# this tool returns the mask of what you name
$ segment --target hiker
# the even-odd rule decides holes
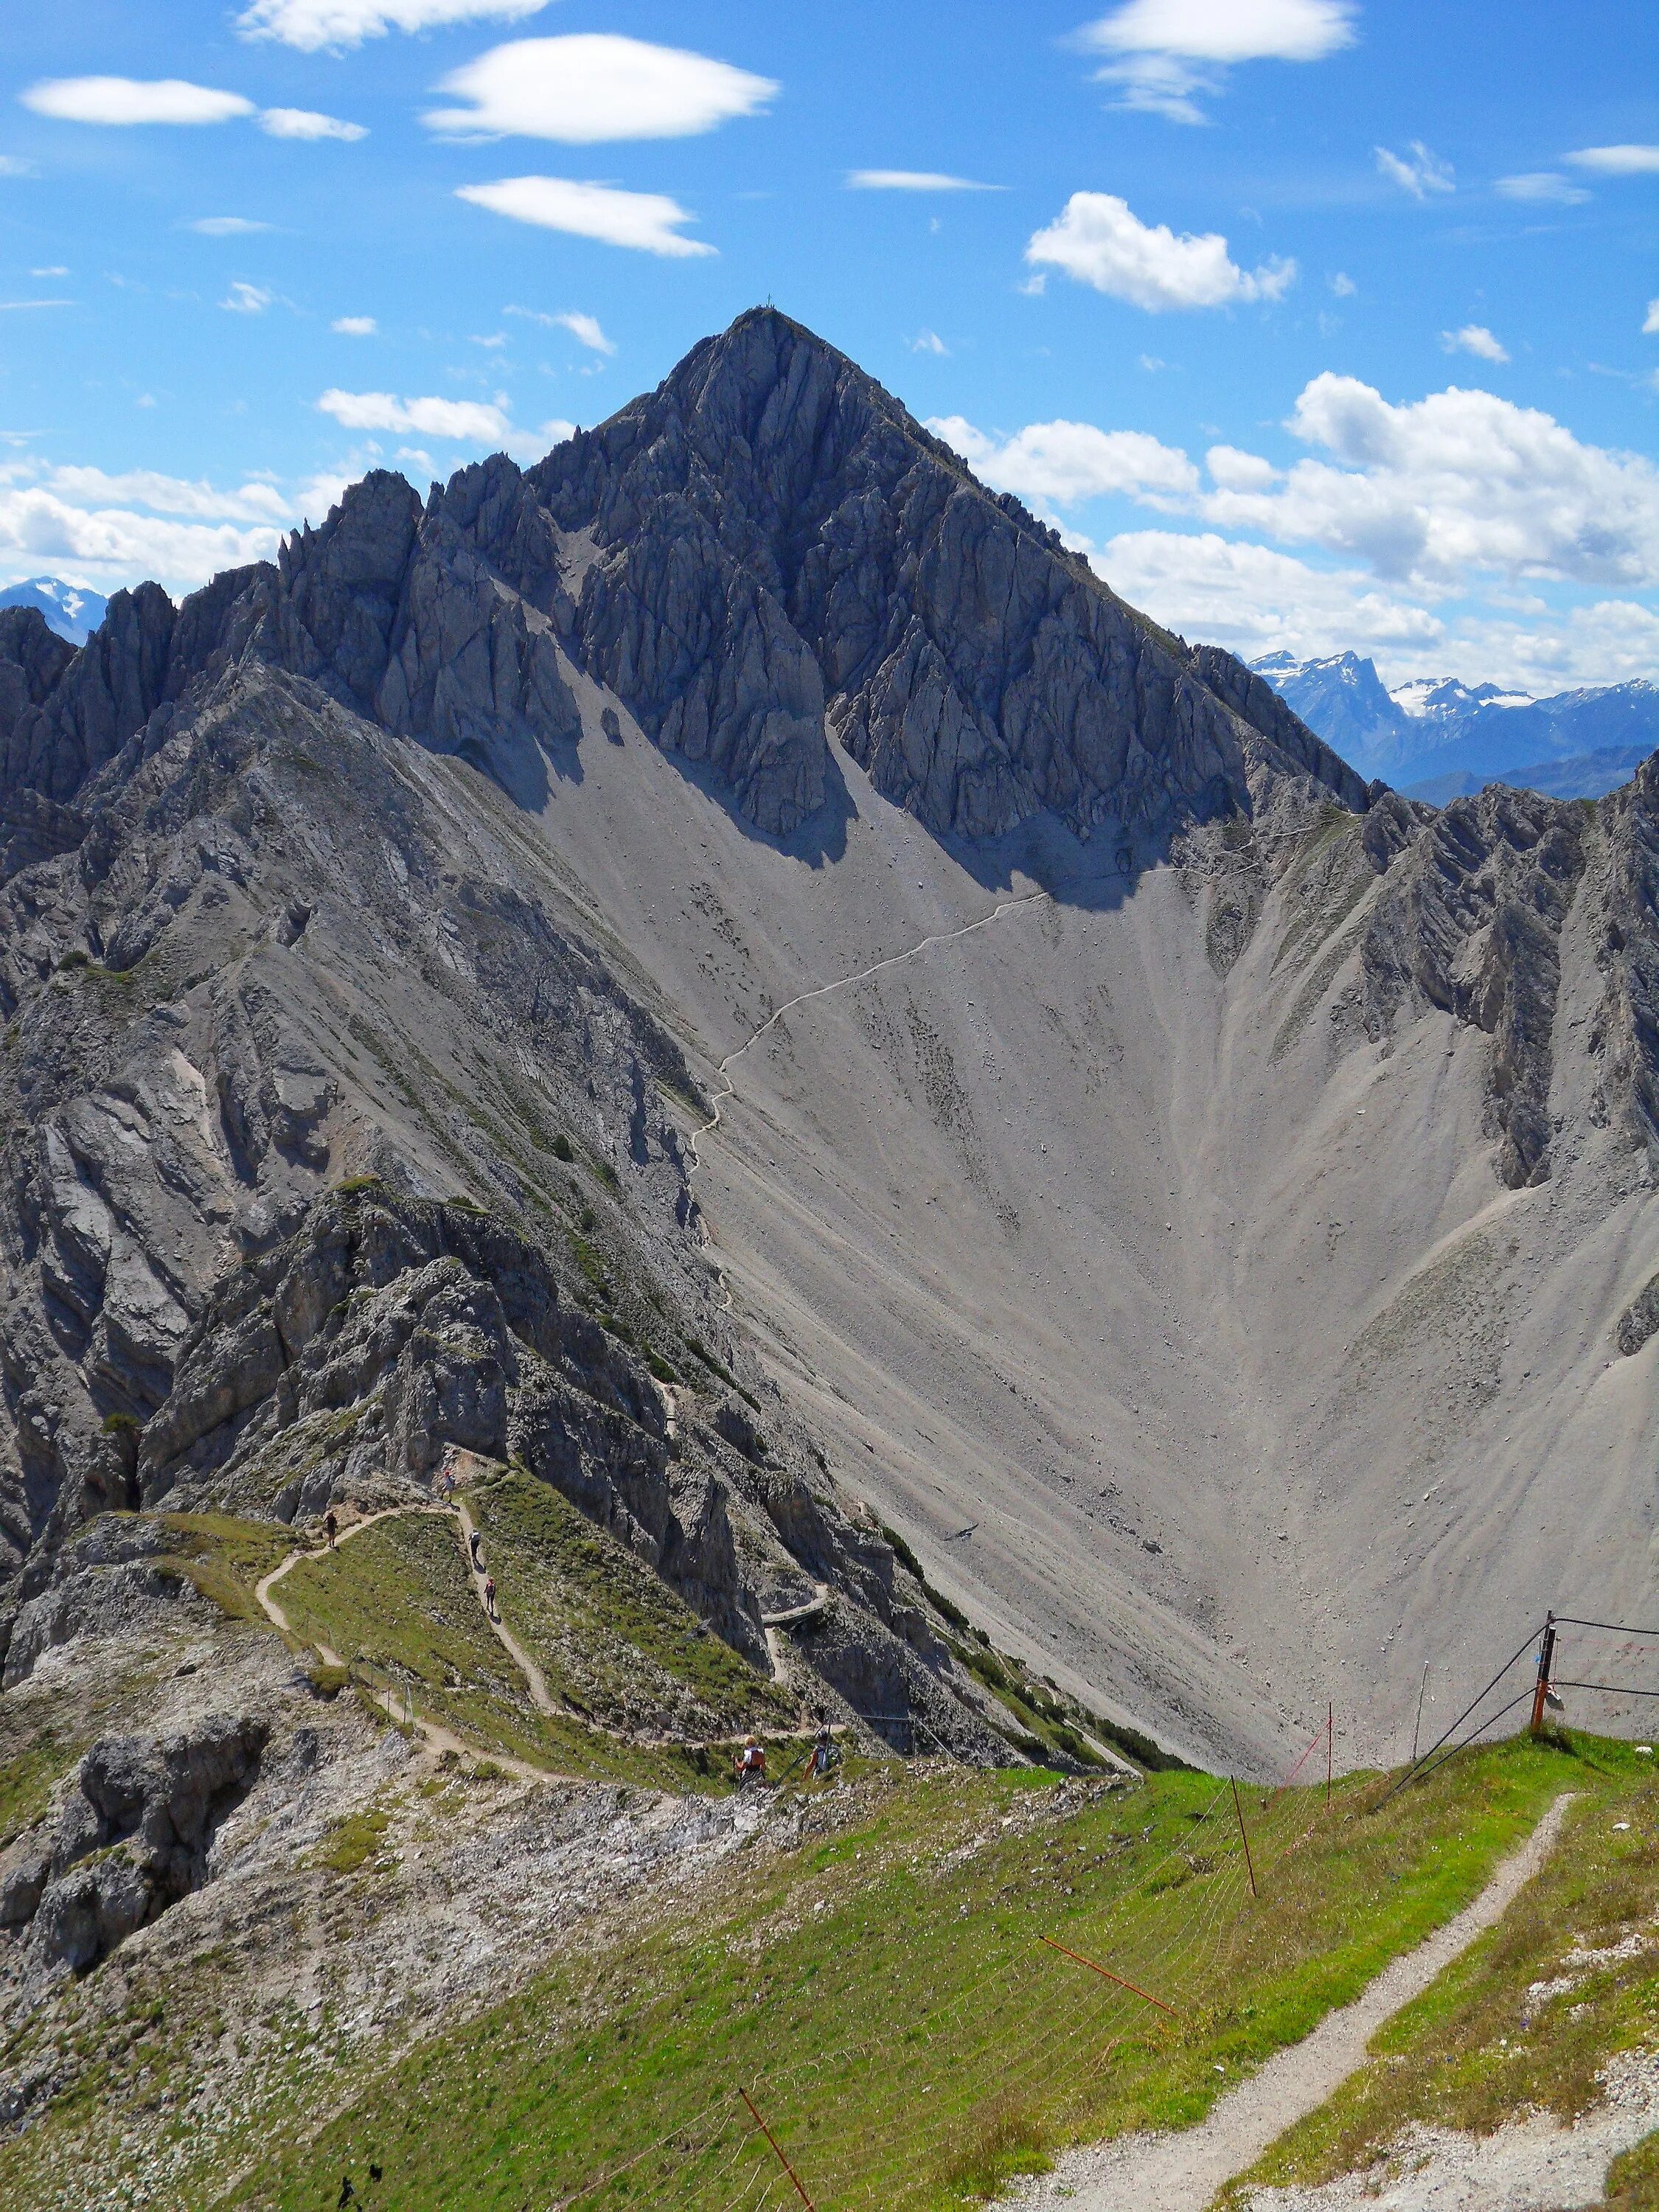
[[[751,1736],[745,1742],[737,1759],[735,1771],[735,1780],[739,1790],[750,1784],[764,1784],[766,1778],[766,1753],[763,1747]]]
[[[808,1758],[805,1771],[807,1778],[829,1776],[840,1763],[841,1753],[834,1743],[830,1726],[826,1725],[820,1729]]]
[[[475,1572],[483,1573],[484,1565],[481,1554],[481,1538],[479,1530],[475,1527],[469,1531],[469,1540],[471,1559]]]
[[[328,1548],[331,1551],[336,1548],[337,1531],[337,1518],[334,1510],[331,1509],[326,1514],[325,1523]]]
[[[499,1618],[496,1601],[496,1585],[493,1575],[486,1577],[484,1590],[486,1610],[492,1620]]]

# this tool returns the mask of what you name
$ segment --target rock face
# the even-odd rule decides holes
[[[15,1847],[0,1875],[0,1926],[27,1929],[27,1952],[45,1968],[82,1972],[204,1883],[216,1826],[252,1787],[268,1731],[264,1722],[216,1715],[190,1731],[158,1738],[128,1735],[105,1738],[87,1752],[53,1832]]]
[[[1135,832],[1165,827],[1187,811],[1223,812],[1248,805],[1249,755],[1267,746],[1360,805],[1364,787],[1260,683],[1225,654],[1194,655],[1122,604],[1012,499],[994,497],[869,377],[785,317],[757,310],[695,349],[658,391],[551,453],[528,480],[562,530],[592,546],[574,613],[585,663],[623,698],[656,741],[716,766],[760,827],[787,834],[817,802],[823,790],[825,727],[868,769],[878,788],[940,835],[994,836],[1045,810],[1084,835],[1108,823]]]
[[[1311,776],[1351,807],[1365,805],[1365,786],[1241,664],[1211,647],[1194,653],[1127,607],[1011,497],[997,498],[855,365],[785,317],[756,310],[695,349],[659,390],[559,448],[527,476],[500,455],[433,489],[424,507],[401,477],[371,472],[322,526],[288,542],[278,563],[224,575],[175,611],[154,586],[113,599],[104,626],[51,692],[15,719],[0,783],[59,809],[195,678],[250,654],[309,680],[393,732],[468,758],[516,789],[578,734],[573,682],[584,676],[612,693],[657,744],[710,774],[742,815],[766,833],[787,837],[823,804],[830,786],[831,736],[869,771],[878,789],[941,836],[986,837],[1048,812],[1084,836],[1101,830],[1145,845],[1189,818],[1249,809],[1252,772]],[[55,832],[28,817],[21,859]]]

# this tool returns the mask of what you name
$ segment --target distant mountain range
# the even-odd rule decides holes
[[[83,645],[91,633],[102,624],[107,605],[106,599],[87,589],[48,575],[0,587],[0,608],[18,605],[34,607],[55,633],[76,647]]]
[[[1659,744],[1659,686],[1645,681],[1579,690],[1542,699],[1489,684],[1471,687],[1453,678],[1419,678],[1389,690],[1383,685],[1371,660],[1350,652],[1303,662],[1280,651],[1252,663],[1307,724],[1364,772],[1435,804],[1499,781],[1559,797],[1597,797],[1626,779]]]

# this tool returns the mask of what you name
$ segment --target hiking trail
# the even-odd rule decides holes
[[[1064,2153],[1049,2176],[1020,2186],[998,2202],[1026,2212],[1064,2203],[1078,2212],[1204,2212],[1221,2187],[1247,2170],[1285,2130],[1324,2104],[1369,2058],[1369,2040],[1391,2017],[1421,1994],[1484,1930],[1496,1923],[1552,1854],[1576,1793],[1559,1796],[1523,1844],[1502,1862],[1475,1900],[1412,1951],[1393,1960],[1351,2003],[1330,2014],[1301,2042],[1281,2051],[1220,2099],[1199,2124],[1177,2133],[1139,2133]]]
[[[985,928],[1004,915],[1042,901],[1053,901],[1053,893],[1040,890],[1001,902],[978,919],[950,931],[930,934],[903,951],[886,957],[859,970],[803,992],[775,1009],[741,1043],[720,1060],[716,1070],[721,1086],[713,1096],[711,1117],[690,1134],[691,1160],[687,1182],[704,1165],[700,1142],[722,1124],[724,1103],[736,1096],[732,1066],[789,1012],[803,1006],[850,988],[908,963],[931,948],[951,943]],[[721,1304],[726,1311],[733,1306],[724,1269],[720,1271]],[[704,1245],[714,1241],[704,1225]]]
[[[724,1749],[742,1729],[706,1740],[633,1733],[594,1721],[560,1701],[549,1689],[543,1671],[507,1626],[499,1612],[491,1614],[484,1595],[489,1568],[474,1566],[471,1550],[476,1526],[464,1500],[452,1504],[412,1504],[380,1509],[339,1528],[333,1550],[337,1550],[371,1527],[392,1518],[416,1515],[453,1519],[470,1587],[490,1629],[519,1671],[533,1708],[544,1717],[569,1719],[586,1729],[640,1749]],[[568,1774],[468,1743],[441,1723],[415,1717],[411,1725],[434,1747],[471,1758],[484,1758],[525,1779],[586,1783],[594,1778]],[[288,1637],[300,1635],[271,1591],[296,1565],[328,1558],[328,1546],[296,1547],[255,1585],[254,1598],[272,1625]],[[781,1613],[763,1617],[775,1676],[781,1663],[775,1628],[817,1616],[830,1601],[829,1586],[819,1583],[811,1601]],[[411,1724],[393,1690],[371,1692],[377,1705],[401,1726]],[[348,1668],[349,1662],[319,1637],[306,1638],[326,1666]],[[767,1729],[772,1741],[805,1740],[817,1732],[813,1728]]]

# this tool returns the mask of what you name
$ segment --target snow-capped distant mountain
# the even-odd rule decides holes
[[[1389,695],[1405,714],[1415,720],[1448,720],[1468,714],[1483,707],[1510,708],[1534,704],[1532,695],[1504,689],[1490,683],[1471,688],[1455,678],[1419,678],[1391,689]]]
[[[1310,726],[1366,775],[1380,776],[1414,794],[1436,799],[1503,779],[1560,795],[1600,795],[1616,753],[1629,755],[1633,764],[1659,746],[1659,686],[1643,681],[1580,690],[1540,699],[1490,683],[1470,686],[1454,678],[1418,678],[1388,690],[1370,659],[1350,653],[1302,662],[1280,651],[1253,663]]]
[[[1348,651],[1328,658],[1298,661],[1282,651],[1254,661],[1252,667],[1268,680],[1310,727],[1367,775],[1388,774],[1395,766],[1412,728],[1407,718],[1389,696],[1372,661]]]
[[[41,576],[0,588],[0,607],[21,605],[34,607],[57,634],[77,647],[84,644],[91,633],[101,625],[108,603],[105,597],[55,577]]]

